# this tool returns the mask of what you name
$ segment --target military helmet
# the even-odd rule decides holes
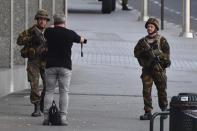
[[[152,24],[157,28],[155,29],[159,30],[159,21],[155,18],[149,18],[146,23],[145,26],[146,29],[148,25],[148,24]]]
[[[34,19],[37,20],[40,18],[44,18],[48,20],[46,21],[50,21],[50,19],[48,15],[48,12],[47,11],[43,9],[39,9],[36,14]]]

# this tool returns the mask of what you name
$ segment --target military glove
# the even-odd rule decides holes
[[[29,48],[28,54],[29,56],[29,58],[34,58],[36,53],[35,49],[33,48]]]
[[[166,59],[164,60],[162,60],[161,64],[163,68],[166,68],[170,66],[171,65],[171,61]]]
[[[22,57],[24,58],[28,58],[28,47],[26,46],[24,46],[20,51]]]
[[[30,36],[25,36],[22,41],[23,41],[24,44],[22,45],[30,46],[31,44],[32,37]]]

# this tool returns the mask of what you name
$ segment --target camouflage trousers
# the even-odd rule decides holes
[[[122,5],[124,5],[128,4],[128,0],[122,0]]]
[[[167,95],[166,88],[167,90],[167,79],[166,72],[165,70],[161,72],[162,71],[154,71],[147,69],[142,69],[142,73],[141,77],[143,85],[143,92],[144,108],[145,112],[151,112],[151,111],[153,108],[152,103],[152,99],[151,95],[153,83],[153,81],[157,89],[158,99],[159,106],[161,110],[167,108],[168,104]]]
[[[39,103],[40,103],[41,97],[42,88],[41,90],[39,87],[39,81],[40,75],[42,80],[43,85],[44,89],[46,87],[45,78],[45,71],[44,73],[45,62],[38,60],[28,60],[27,67],[27,71],[28,81],[30,82],[31,90],[30,96],[30,100],[32,104]]]

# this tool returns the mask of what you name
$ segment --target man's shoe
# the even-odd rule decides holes
[[[67,126],[68,125],[68,121],[66,120],[62,120],[61,123],[62,126]]]
[[[68,124],[67,116],[64,114],[62,115],[61,116],[61,125],[63,126],[67,126]]]
[[[150,120],[152,116],[152,114],[150,113],[145,113],[145,114],[140,116],[140,120]]]
[[[49,120],[45,119],[44,120],[42,124],[45,125],[49,125]]]
[[[45,125],[50,125],[48,112],[44,112],[44,119],[42,124]]]

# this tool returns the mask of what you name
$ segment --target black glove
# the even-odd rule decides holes
[[[85,38],[83,43],[87,44],[85,43],[87,43],[87,38],[86,40]]]
[[[166,68],[170,66],[171,65],[171,61],[169,60],[163,60],[161,64],[163,68]]]

